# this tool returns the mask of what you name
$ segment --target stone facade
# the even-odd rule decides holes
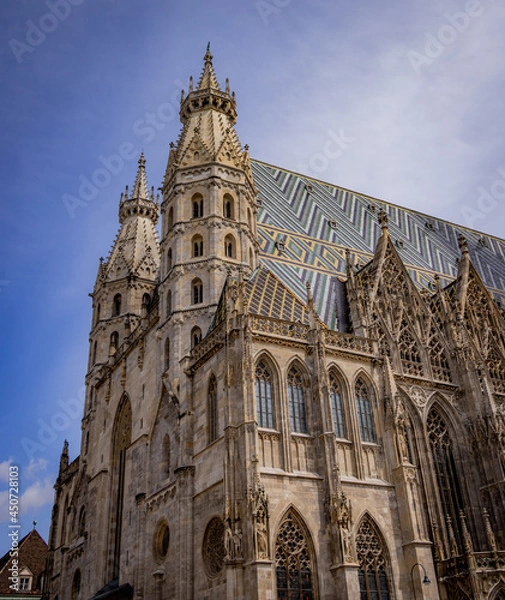
[[[50,537],[46,594],[51,599],[129,598],[154,600],[395,599],[505,599],[505,502],[505,326],[503,313],[471,261],[466,239],[461,235],[457,275],[451,282],[435,274],[431,288],[415,283],[390,234],[387,210],[374,215],[382,231],[369,262],[356,266],[351,250],[338,283],[338,318],[333,328],[319,316],[315,300],[320,291],[308,283],[303,301],[262,259],[258,237],[258,210],[268,205],[268,187],[256,187],[247,147],[242,148],[235,132],[236,104],[228,85],[221,91],[208,50],[200,80],[181,99],[182,132],[171,148],[160,203],[148,189],[143,154],[132,193],[127,189],[120,202],[120,231],[107,261],[101,261],[93,295],[93,320],[81,452],[70,464],[66,444],[61,459]],[[161,243],[155,226],[161,212]]]

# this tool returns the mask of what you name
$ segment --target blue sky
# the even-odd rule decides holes
[[[21,472],[21,516],[25,534],[35,518],[40,532],[46,538],[62,440],[69,438],[71,459],[79,453],[80,413],[88,349],[90,298],[100,256],[106,256],[116,233],[119,195],[126,184],[133,185],[138,152],[146,152],[149,185],[160,186],[170,142],[176,140],[180,126],[177,115],[180,92],[190,76],[199,77],[209,40],[219,81],[229,78],[238,100],[238,133],[253,157],[505,238],[505,120],[502,115],[505,92],[505,6],[497,0],[401,2],[302,0],[199,0],[144,2],[129,0],[4,0],[0,9],[1,129],[3,136],[1,170],[0,233],[3,259],[0,265],[1,366],[2,412],[0,436],[0,554],[8,550],[6,502],[8,464],[18,464]],[[122,151],[127,159],[112,159]],[[84,182],[97,181],[94,189]]]

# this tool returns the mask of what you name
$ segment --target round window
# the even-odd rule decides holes
[[[225,555],[224,538],[224,525],[222,520],[215,516],[209,523],[205,532],[202,551],[204,567],[209,577],[216,577],[222,569]]]
[[[161,561],[165,558],[168,552],[170,539],[170,533],[168,525],[165,521],[161,521],[157,526],[154,538],[154,554],[157,560]]]

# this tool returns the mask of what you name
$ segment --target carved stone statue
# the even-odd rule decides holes
[[[396,439],[399,458],[400,462],[409,462],[409,452],[407,438],[407,434],[405,410],[402,400],[398,400],[395,418]]]
[[[257,557],[260,559],[267,559],[269,555],[268,548],[268,499],[262,485],[257,484],[256,488],[250,493],[250,501],[254,525],[255,542]]]

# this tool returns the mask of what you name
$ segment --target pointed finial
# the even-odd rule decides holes
[[[69,445],[67,440],[65,440],[63,446],[62,453],[60,459],[60,473],[66,469],[68,467],[69,461],[68,451]]]
[[[458,244],[460,251],[461,249],[462,254],[468,254],[468,244],[467,240],[465,236],[459,233],[458,238]]]
[[[226,93],[229,94],[230,94],[230,89],[229,80],[227,77],[225,82],[226,88]]]
[[[387,230],[388,226],[388,216],[385,210],[384,209],[380,209],[378,213],[378,221],[383,231]]]
[[[193,90],[193,78],[191,75],[189,78],[189,83],[188,92],[192,92]]]
[[[37,523],[36,519],[35,521],[34,519],[32,523],[33,525],[33,529],[35,530]]]
[[[131,199],[149,199],[145,169],[146,160],[145,157],[144,152],[141,152],[138,162],[139,166],[133,190]]]
[[[206,50],[206,55],[205,53],[204,59],[207,63],[208,62],[212,61],[213,57],[210,51],[210,42],[208,42]]]

